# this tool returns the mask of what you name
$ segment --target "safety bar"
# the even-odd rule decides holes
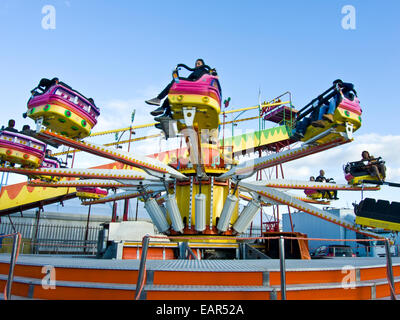
[[[324,102],[328,101],[338,93],[333,89],[335,89],[336,85],[334,85],[326,91],[306,105],[306,106],[299,110],[298,115],[296,120],[298,121],[300,120],[309,114],[316,108],[323,104]],[[323,96],[332,90],[334,90],[334,91],[325,97]],[[317,102],[318,102],[317,106],[313,106],[316,101]],[[308,107],[312,106],[311,108]]]

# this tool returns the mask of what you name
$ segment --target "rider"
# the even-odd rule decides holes
[[[325,125],[318,122],[318,110],[317,105],[318,107],[318,101],[315,101],[313,105],[314,108],[310,116],[302,118],[300,121],[296,122],[296,126],[293,130],[293,136],[296,140],[300,140],[305,137],[304,136],[305,133],[307,129],[310,124],[315,127],[325,128]]]
[[[372,175],[377,177],[381,182],[385,180],[386,176],[386,168],[384,164],[383,163],[379,163],[374,157],[370,155],[368,151],[363,151],[361,155],[362,155],[362,160],[363,164],[366,160],[367,164],[362,167]]]
[[[56,157],[52,155],[52,153],[51,149],[46,149],[45,154],[45,158],[57,161],[60,167],[62,166],[62,164],[61,160]]]
[[[340,93],[338,90],[335,95],[331,98],[329,102],[325,102],[318,110],[318,119],[312,124],[318,124],[324,125],[324,120],[328,121],[329,123],[333,123],[334,121],[333,115],[338,104],[340,97]],[[340,80],[333,81],[336,83],[341,90],[344,96],[352,101],[354,98],[353,92],[356,96],[357,94],[352,83],[345,83]]]
[[[8,122],[8,125],[5,129],[4,126],[3,126],[2,130],[18,133],[18,131],[19,130],[15,129],[15,121],[14,119],[10,119]]]
[[[197,59],[195,63],[195,68],[193,72],[185,79],[193,81],[198,79],[202,77],[203,75],[208,73],[208,72],[203,59]],[[159,106],[161,104],[161,100],[165,98],[168,94],[175,80],[172,80],[161,92],[157,97],[149,100],[145,101],[147,104]],[[170,116],[169,103],[168,97],[161,107],[151,112],[151,115],[156,116],[163,114],[165,112],[165,116]]]
[[[39,88],[45,92],[51,87],[54,85],[59,83],[59,79],[55,77],[56,78],[54,78],[50,80],[46,78],[42,78],[39,83],[38,85],[38,89]]]
[[[320,193],[324,196],[324,195],[328,197],[330,199],[338,200],[337,195],[337,190],[335,190],[331,192],[327,191],[323,191],[319,190]],[[317,182],[324,182],[328,183],[332,180],[334,179],[330,178],[328,180],[325,176],[325,174],[324,170],[320,170],[320,175],[314,180]],[[333,192],[333,197],[332,195]]]
[[[29,128],[31,127],[28,125],[24,125],[22,128],[21,132],[22,134],[34,137],[35,135],[35,131]]]

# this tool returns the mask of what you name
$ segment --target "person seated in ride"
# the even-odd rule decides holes
[[[309,181],[311,182],[315,182],[315,177],[314,176],[310,176]],[[310,189],[306,189],[304,190],[307,195],[309,191],[310,192],[315,193],[313,191],[315,190]]]
[[[322,190],[317,190],[324,196],[322,197],[326,197],[332,200],[338,200],[337,195],[337,190],[335,190],[331,192]],[[321,169],[319,173],[319,176],[314,180],[317,182],[323,182],[328,183],[334,179],[330,178],[329,179],[325,177],[325,173],[324,170]]]
[[[363,151],[361,155],[362,157],[361,161],[364,163],[364,166],[361,168],[366,171],[373,176],[377,177],[382,183],[385,180],[386,176],[386,168],[384,164],[384,163],[378,161],[377,159],[370,155],[368,151]]]
[[[205,68],[205,64],[203,59],[197,59],[195,63],[195,70],[186,78],[179,78],[181,79],[193,81],[200,79],[203,75],[208,73],[207,69]],[[157,97],[145,101],[147,104],[159,106],[161,104],[161,100],[165,98],[168,94],[175,80],[172,80],[160,93]],[[170,115],[170,105],[167,97],[161,107],[149,113],[154,116],[158,116],[164,113],[164,116],[169,117]]]
[[[39,83],[37,87],[38,88],[43,91],[43,93],[47,92],[52,86],[59,83],[59,79],[55,77],[56,78],[54,78],[50,80],[46,78],[42,78]],[[34,91],[33,94],[35,95]],[[37,92],[36,94],[38,94]]]
[[[325,126],[318,123],[317,124],[319,108],[318,107],[318,100],[316,100],[313,104],[313,110],[310,116],[302,118],[300,121],[296,121],[296,125],[294,129],[293,130],[293,138],[300,140],[303,138],[306,131],[310,124],[311,125],[315,127],[325,127]]]
[[[93,98],[88,98],[87,100],[94,106],[96,106]]]
[[[34,137],[35,135],[35,131],[31,129],[29,125],[25,125],[21,128],[23,129],[19,132],[25,135],[31,136]]]
[[[338,91],[336,88],[336,93],[330,100],[326,102],[319,108],[317,120],[312,123],[312,125],[317,126],[325,127],[325,122],[323,121],[327,121],[332,124],[334,121],[333,115],[339,103],[340,99],[340,90],[346,98],[350,100],[354,100],[354,95],[358,95],[357,94],[352,83],[345,83],[340,80],[333,81],[338,84]]]
[[[10,119],[8,122],[8,126],[4,128],[4,127],[3,125],[2,130],[7,131],[18,133],[18,131],[19,130],[15,129],[15,121],[14,119]]]
[[[50,149],[46,149],[45,154],[45,158],[46,158],[57,161],[59,164],[61,168],[61,164],[62,164],[60,160],[56,157],[55,157],[52,155],[52,151]]]

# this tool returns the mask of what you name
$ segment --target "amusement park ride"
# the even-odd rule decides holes
[[[215,70],[208,68],[209,72],[194,82],[178,76],[179,68],[190,68],[179,64],[174,73],[174,83],[168,95],[172,116],[170,120],[160,123],[165,138],[180,137],[187,145],[183,148],[147,155],[119,150],[108,146],[91,143],[86,140],[97,133],[91,133],[101,112],[94,103],[75,90],[61,83],[55,84],[45,92],[35,89],[28,103],[27,116],[35,121],[37,128],[34,137],[8,131],[0,132],[0,155],[2,162],[1,171],[25,175],[29,177],[28,187],[31,193],[46,188],[47,195],[37,203],[46,203],[46,199],[60,200],[64,196],[79,197],[84,205],[89,205],[139,197],[144,201],[144,206],[154,224],[160,233],[174,237],[170,241],[200,244],[197,254],[206,259],[209,249],[216,251],[218,257],[224,257],[223,249],[236,244],[236,237],[248,229],[263,205],[279,206],[284,205],[315,216],[372,238],[381,238],[365,218],[360,224],[349,222],[315,206],[329,203],[329,199],[324,198],[325,191],[348,191],[379,190],[380,181],[368,172],[357,172],[354,165],[348,164],[345,169],[347,184],[337,184],[283,179],[282,164],[330,149],[351,142],[355,131],[360,128],[362,111],[357,97],[343,94],[343,81],[335,81],[331,87],[299,111],[294,109],[291,102],[278,99],[253,107],[221,112],[222,95],[218,76]],[[92,168],[61,168],[57,162],[45,158],[46,142],[67,146],[75,152],[81,151],[115,161],[109,165]],[[250,119],[273,122],[279,126],[269,129],[261,129],[255,133],[219,139],[220,126]],[[303,134],[296,134],[300,120],[309,118],[323,106],[329,104],[334,98],[336,102],[333,117],[322,126],[307,125]],[[8,195],[5,186],[0,196],[4,205],[0,210],[0,216],[24,209],[24,203],[15,203]],[[256,117],[225,122],[226,114],[254,110],[260,111]],[[279,232],[278,223],[261,221],[267,235],[269,231]],[[262,177],[263,169],[276,168],[276,179]],[[260,156],[239,162],[238,155],[253,153]],[[306,198],[291,194],[288,190],[306,190]],[[155,123],[112,131],[119,132],[134,128],[153,127]],[[400,221],[390,224],[391,230],[400,230]],[[239,199],[249,202],[239,213]],[[109,189],[124,191],[108,195]],[[277,172],[280,167],[282,175],[280,180]],[[374,219],[380,220],[379,214],[375,214]],[[172,258],[179,258],[176,254],[171,253]]]

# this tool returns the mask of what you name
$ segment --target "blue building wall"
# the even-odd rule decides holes
[[[308,238],[335,239],[342,239],[342,241],[310,240],[309,243],[310,252],[312,252],[318,247],[324,245],[338,244],[352,246],[353,252],[360,256],[375,256],[375,243],[365,242],[344,241],[347,239],[359,239],[357,233],[314,216],[303,212],[295,212],[291,214],[294,231],[307,234]],[[355,216],[352,209],[328,209],[327,212],[353,223],[355,220]],[[284,232],[291,232],[291,227],[289,214],[282,214],[282,227]],[[399,236],[397,236],[395,243],[397,247],[399,243]],[[361,243],[372,244],[369,248]],[[397,255],[398,250],[396,250]]]

